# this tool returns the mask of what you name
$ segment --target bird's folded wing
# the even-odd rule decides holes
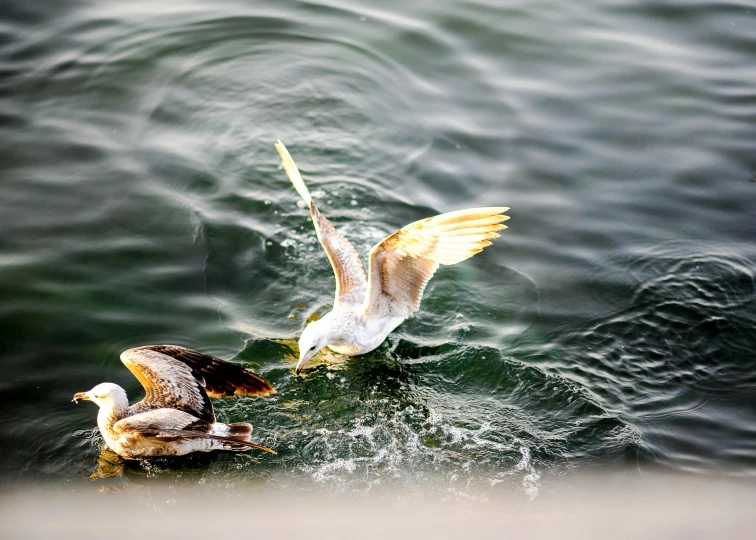
[[[209,422],[215,422],[215,417],[210,399],[202,386],[205,381],[195,376],[190,366],[148,346],[126,350],[120,355],[121,360],[143,386],[146,394],[144,399],[132,407],[137,413],[162,408],[177,409]]]
[[[134,350],[150,350],[170,357],[181,362],[190,368],[194,377],[198,379],[206,392],[210,397],[216,398],[220,397],[268,395],[277,392],[268,381],[255,373],[231,362],[189,349],[173,345],[148,345]]]
[[[297,167],[283,143],[279,141],[275,145],[281,157],[284,169],[295,188],[308,206],[318,238],[322,245],[331,263],[336,279],[336,290],[334,304],[359,303],[363,301],[365,288],[367,280],[362,262],[357,252],[353,246],[344,236],[339,233],[326,217],[321,214],[312,200],[310,193],[303,181]]]
[[[151,430],[180,430],[191,431],[197,433],[209,433],[213,422],[202,421],[190,413],[166,407],[150,410],[121,419],[113,425],[113,430],[118,433],[125,433],[137,431],[144,432]]]
[[[463,210],[439,215],[418,221],[406,226],[374,246],[370,252],[368,293],[363,306],[363,314],[368,315],[406,317],[418,309],[425,286],[440,264],[449,265],[460,262],[481,251],[491,244],[490,240],[499,237],[496,231],[506,228],[501,222],[509,218],[501,213],[509,209],[505,207],[490,207]]]
[[[276,452],[269,448],[241,439],[228,436],[217,436],[209,433],[212,427],[211,423],[200,420],[187,413],[173,409],[164,408],[148,411],[125,418],[113,424],[113,430],[118,433],[136,435],[162,442],[173,442],[190,439],[211,439],[221,441],[239,449],[257,449],[275,454]]]

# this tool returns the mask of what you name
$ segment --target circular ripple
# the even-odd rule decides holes
[[[756,302],[756,288],[752,261],[721,246],[692,246],[688,244],[677,244],[643,251],[627,261],[638,282],[626,308],[591,324],[585,331],[570,336],[568,376],[582,384],[598,397],[603,406],[640,426],[646,448],[657,461],[695,470],[739,466],[753,474],[756,470],[753,445],[746,441],[754,440],[752,416],[748,413],[756,380],[756,366],[748,339],[756,330],[753,313]]]

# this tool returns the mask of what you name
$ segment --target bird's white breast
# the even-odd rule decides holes
[[[346,312],[334,313],[333,319],[334,323],[334,328],[338,328],[338,339],[328,345],[330,349],[340,354],[350,355],[358,355],[367,353],[378,347],[385,339],[390,332],[403,322],[404,317],[393,317],[389,316],[377,317],[361,317],[355,312]]]

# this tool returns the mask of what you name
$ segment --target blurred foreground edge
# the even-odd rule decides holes
[[[530,502],[519,493],[488,495],[486,502],[445,496],[383,491],[380,496],[346,497],[295,488],[289,494],[273,486],[270,490],[259,487],[223,489],[185,484],[175,485],[159,482],[100,492],[101,484],[6,486],[0,494],[0,536],[4,538],[52,538],[101,539],[251,537],[286,538],[383,538],[394,536],[404,538],[555,538],[563,539],[652,538],[667,539],[752,538],[756,529],[756,485],[751,481],[680,475],[655,475],[627,479],[597,476],[565,482]]]

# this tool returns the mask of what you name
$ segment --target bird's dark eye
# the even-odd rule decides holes
[[[314,345],[308,350],[313,351],[316,349],[316,345]]]

